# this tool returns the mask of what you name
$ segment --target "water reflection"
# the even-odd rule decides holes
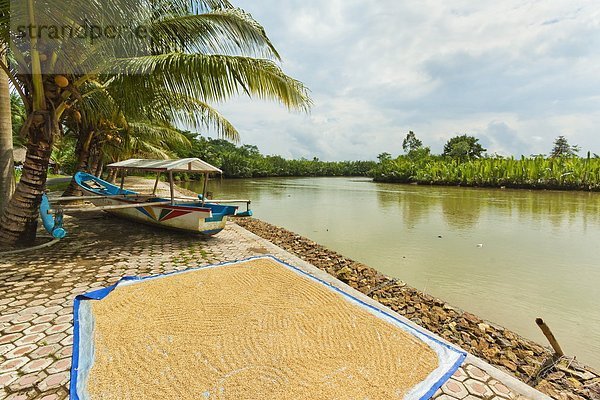
[[[404,222],[408,228],[412,228],[429,216],[441,211],[445,222],[453,229],[470,229],[477,225],[483,213],[489,212],[503,214],[509,217],[515,217],[522,223],[537,223],[549,220],[553,227],[560,228],[566,224],[582,223],[585,230],[589,224],[598,224],[600,220],[600,209],[599,194],[591,193],[548,191],[531,191],[424,186],[379,184],[377,194],[378,206],[385,210],[395,206],[401,209]]]
[[[216,181],[210,182],[209,188],[217,198],[250,198],[257,217],[308,237],[351,258],[361,261],[445,300],[510,328],[535,340],[544,341],[533,319],[541,316],[548,321],[568,352],[593,365],[600,366],[600,309],[597,305],[600,293],[600,193],[507,190],[384,184],[343,178],[284,178]],[[188,187],[199,192],[201,187],[192,183]]]

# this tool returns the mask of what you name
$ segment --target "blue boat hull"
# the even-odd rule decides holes
[[[229,216],[235,215],[238,207],[199,202],[183,202],[165,205],[166,204],[150,205],[105,211],[111,214],[134,221],[170,229],[198,233],[209,236],[215,235],[224,229]],[[87,173],[79,172],[74,177],[75,181],[86,195],[95,196],[106,196],[103,198],[90,200],[97,206],[132,205],[146,203],[163,203],[170,200],[166,198],[142,195],[130,190],[126,190]]]

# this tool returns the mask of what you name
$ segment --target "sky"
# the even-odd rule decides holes
[[[491,154],[512,155],[549,153],[554,139],[561,134],[585,151],[600,152],[600,3],[596,0],[365,0],[233,0],[233,4],[244,9],[263,25],[282,57],[280,65],[285,72],[308,86],[314,103],[310,113],[291,112],[281,105],[237,97],[217,107],[238,129],[243,143],[257,145],[263,154],[278,154],[286,157],[328,160],[373,160],[382,152],[401,154],[403,137],[411,130],[435,153],[440,153],[446,140],[458,134],[475,135]]]

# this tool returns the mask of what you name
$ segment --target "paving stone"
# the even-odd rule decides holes
[[[70,370],[71,364],[71,359],[69,358],[65,358],[52,363],[46,370],[46,372],[50,374],[54,374],[59,372],[66,371]]]
[[[29,323],[21,323],[14,325],[10,325],[1,331],[5,334],[9,334],[23,331],[32,325]]]
[[[65,384],[69,381],[69,370],[49,375],[42,381],[38,384],[38,388],[42,391],[45,391],[53,388],[57,388]]]
[[[29,334],[38,333],[44,332],[44,331],[52,326],[50,323],[41,323],[39,324],[35,324],[29,328],[24,331],[25,334]]]
[[[0,345],[0,356],[2,356],[11,351],[15,348],[15,345],[11,343],[5,343],[7,344]]]
[[[43,310],[44,311],[39,312],[40,315],[48,315],[53,314],[61,310],[63,307],[56,305],[54,306],[48,307]],[[56,304],[52,301],[51,301],[46,304]]]
[[[466,388],[461,382],[452,379],[448,381],[442,387],[442,391],[446,394],[451,396],[457,399],[462,399],[468,395],[469,393]]]
[[[56,357],[60,359],[63,358],[67,357],[71,357],[72,353],[73,347],[72,345],[62,347],[59,351],[58,350],[55,354]]]
[[[505,385],[500,382],[496,380],[493,379],[488,382],[489,387],[493,390],[493,391],[496,395],[507,398],[510,396],[511,392]]]
[[[30,360],[26,357],[20,357],[16,358],[12,358],[5,361],[1,364],[0,365],[0,373],[10,372],[11,371],[17,370],[28,362]]]
[[[477,367],[473,365],[470,364],[465,367],[465,372],[472,378],[485,382],[489,377],[486,373]]]
[[[16,317],[13,321],[14,323],[18,323],[27,322],[31,321],[37,317],[37,315],[35,314],[24,314]]]
[[[437,400],[455,400],[455,398],[450,396],[446,394],[444,394],[434,397]]]
[[[469,394],[473,395],[480,398],[485,398],[490,397],[494,395],[494,393],[489,386],[482,382],[474,379],[468,379],[463,383],[467,390]]]
[[[38,317],[33,320],[32,321],[33,324],[40,324],[45,322],[49,322],[53,320],[53,319],[57,317],[54,315],[43,315]]]
[[[61,349],[61,346],[58,344],[53,344],[49,345],[46,345],[42,346],[35,350],[27,356],[33,359],[50,356],[50,355],[55,353]]]
[[[17,379],[19,376],[17,371],[9,371],[11,372],[7,372],[0,374],[0,388],[2,388],[6,387]]]
[[[54,394],[51,394],[41,397],[40,400],[57,400],[62,399],[61,395],[57,393],[52,393]]]
[[[36,343],[46,336],[42,333],[36,333],[32,334],[26,335],[19,339],[14,342],[17,346],[19,346],[29,344]]]
[[[17,347],[16,347],[5,355],[6,359],[13,358],[17,358],[26,355],[30,353],[37,348],[37,344],[28,344]]]
[[[20,369],[20,371],[24,373],[28,373],[40,371],[52,364],[53,360],[49,358],[43,358],[41,359],[36,359],[29,362]]]
[[[45,345],[58,343],[62,340],[67,336],[65,333],[58,333],[53,335],[47,336],[43,336],[42,334],[43,339],[40,343]]]
[[[43,380],[47,375],[44,371],[37,372],[28,374],[20,376],[16,381],[9,385],[9,391],[16,392],[21,391],[32,388],[37,384]]]
[[[45,332],[47,335],[51,335],[57,333],[59,333],[65,331],[71,327],[71,324],[67,323],[61,323],[52,326],[48,328]]]
[[[19,332],[20,333],[15,333],[7,335],[1,335],[0,338],[0,345],[14,342],[15,341],[21,337],[23,336],[23,334]]]

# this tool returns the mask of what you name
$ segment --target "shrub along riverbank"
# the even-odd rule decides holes
[[[372,177],[379,182],[416,183],[421,184],[519,188],[600,191],[600,158],[591,158],[588,154],[588,158],[568,157],[545,158],[541,157],[516,159],[512,158],[481,158],[464,161],[441,156],[433,156],[417,159],[413,159],[407,156],[401,156],[395,159],[380,156],[380,161],[371,172]]]

